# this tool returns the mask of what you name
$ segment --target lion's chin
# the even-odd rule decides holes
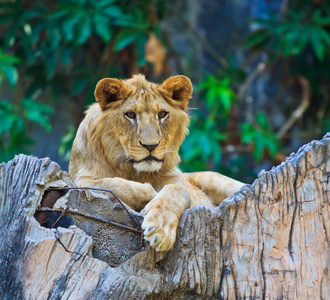
[[[145,160],[138,162],[134,162],[133,167],[139,172],[157,172],[161,170],[163,162],[159,161],[151,160]]]

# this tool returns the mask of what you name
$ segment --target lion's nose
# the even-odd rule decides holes
[[[149,150],[150,152],[154,150],[159,144],[160,143],[157,144],[147,145],[140,142],[141,145]]]

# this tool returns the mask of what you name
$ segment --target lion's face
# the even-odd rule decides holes
[[[171,167],[179,162],[178,151],[187,131],[186,127],[189,121],[185,109],[192,92],[192,87],[189,79],[183,76],[172,76],[161,85],[159,85],[146,81],[142,75],[138,75],[127,81],[122,81],[107,78],[100,81],[96,87],[95,94],[102,111],[100,120],[102,124],[103,148],[112,149],[113,153],[109,153],[109,159],[113,159],[114,156],[124,163],[132,165],[137,172],[158,172]]]

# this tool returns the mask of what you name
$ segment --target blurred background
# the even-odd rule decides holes
[[[62,0],[54,1],[0,0],[0,162],[9,160],[19,153],[33,154],[38,157],[49,157],[67,170],[71,147],[77,128],[83,117],[85,108],[95,101],[93,94],[96,83],[103,77],[127,78],[136,73],[144,73],[149,81],[160,82],[172,75],[181,74],[188,76],[194,84],[194,92],[189,111],[191,117],[190,134],[181,147],[182,162],[180,168],[185,171],[214,170],[246,182],[252,182],[260,170],[268,169],[284,160],[286,156],[313,139],[320,139],[330,128],[330,0],[252,0],[248,1],[232,0],[143,0]]]

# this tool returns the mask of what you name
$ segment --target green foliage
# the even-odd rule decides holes
[[[274,132],[279,129],[272,126],[268,121],[264,112],[259,112],[249,123],[243,111],[235,118],[232,113],[233,107],[238,104],[241,109],[244,105],[237,103],[240,85],[247,83],[250,79],[245,80],[246,75],[242,67],[236,65],[233,60],[229,57],[229,66],[220,70],[218,74],[207,76],[199,85],[199,97],[205,101],[199,103],[200,111],[192,114],[192,122],[190,128],[191,134],[183,144],[181,153],[183,160],[181,168],[187,171],[213,169],[238,178],[241,172],[249,173],[241,167],[247,161],[259,163],[266,158],[277,159],[284,148]],[[329,82],[330,78],[330,1],[322,1],[318,3],[305,0],[301,1],[292,0],[288,4],[287,10],[280,15],[271,12],[263,18],[253,21],[258,28],[248,36],[241,46],[251,50],[252,55],[259,53],[266,53],[268,58],[266,67],[270,68],[274,65],[283,64],[283,86],[288,86],[288,82],[295,82],[296,78],[302,77],[306,78],[312,89],[311,101],[309,108],[310,113],[304,118],[309,118],[308,124],[319,124],[318,132],[324,132],[329,131],[329,113],[328,97],[330,90]],[[236,155],[226,155],[224,150],[228,145],[230,149],[241,149]],[[316,115],[324,115],[326,119],[319,121],[315,120]],[[252,69],[244,61],[244,69]]]
[[[12,104],[5,100],[0,99],[0,161],[5,161],[11,159],[14,153],[28,153],[26,146],[32,144],[33,140],[27,136],[26,127],[29,121],[37,123],[44,127],[48,132],[52,129],[48,117],[53,111],[51,107],[37,102],[30,98],[24,98],[17,104]],[[0,88],[3,81],[4,77],[14,89],[18,79],[18,72],[16,66],[20,61],[17,57],[3,53],[0,48]]]
[[[230,173],[231,170],[225,170],[221,164],[222,152],[222,146],[227,144],[231,138],[238,138],[244,145],[252,144],[252,156],[259,163],[266,153],[270,153],[271,157],[275,159],[277,152],[283,149],[266,117],[263,113],[259,113],[252,123],[246,122],[242,122],[238,125],[240,130],[234,131],[230,131],[228,127],[228,123],[231,118],[230,114],[233,104],[237,102],[237,97],[230,83],[233,81],[229,74],[236,74],[242,70],[236,70],[238,72],[226,72],[227,77],[220,78],[209,75],[199,86],[202,99],[205,99],[204,108],[200,102],[203,112],[199,111],[193,114],[190,126],[191,133],[182,144],[181,151],[181,156],[182,160],[181,169],[185,171],[208,170],[221,170],[226,173]],[[239,78],[243,79],[242,74]]]
[[[230,87],[230,78],[226,77],[222,79],[219,79],[211,75],[209,75],[205,80],[201,82],[199,86],[205,94],[206,98],[206,108],[212,112],[209,118],[214,120],[216,116],[220,111],[223,117],[228,117],[232,103],[236,100],[236,96],[234,92]]]
[[[20,62],[18,58],[11,55],[7,55],[3,53],[1,49],[0,50],[0,86],[4,78],[9,82],[13,88],[16,84],[18,77],[18,73],[16,67],[14,66]]]
[[[21,101],[21,105],[23,109],[23,113],[25,117],[29,120],[34,122],[40,125],[45,128],[47,132],[51,132],[51,125],[49,121],[49,114],[53,114],[53,108],[41,103],[39,103],[35,101],[31,98],[25,98]]]
[[[193,171],[204,170],[208,167],[214,169],[219,168],[221,159],[221,149],[220,142],[225,140],[226,136],[219,131],[215,122],[198,114],[193,115],[190,126],[192,132],[183,143],[180,149],[180,155],[182,160],[181,169],[185,171]]]
[[[311,1],[303,1],[298,5],[294,6],[292,9],[288,10],[285,16],[281,18],[277,18],[272,14],[266,19],[258,19],[254,22],[261,28],[254,32],[245,40],[244,45],[249,48],[254,49],[262,49],[268,46],[275,56],[287,57],[302,54],[310,48],[318,60],[323,61],[326,53],[330,46],[330,32],[326,28],[330,26],[329,6],[323,6],[315,7]]]
[[[21,114],[17,111],[17,107],[15,107],[4,100],[0,100],[0,161],[6,161],[12,158],[12,153],[27,153],[26,146],[31,144],[33,141],[26,136],[26,126],[24,120],[21,116]]]
[[[43,104],[35,102],[33,99],[26,99],[28,98],[22,100],[21,105],[14,105],[5,100],[0,100],[0,161],[6,161],[12,158],[13,153],[28,153],[27,146],[31,145],[34,141],[28,137],[26,127],[29,121],[36,122],[50,132],[51,126],[48,119],[48,114],[52,113],[52,108]]]
[[[95,34],[105,42],[109,42],[112,38],[113,32],[112,28],[115,22],[124,16],[123,12],[116,1],[112,0],[97,1],[87,0],[73,0],[63,1],[58,1],[58,6],[54,13],[51,14],[52,21],[60,23],[61,35],[66,42],[71,42],[76,45],[81,45],[85,43]]]
[[[222,73],[218,76],[209,75],[197,86],[202,99],[206,99],[204,103],[199,103],[200,110],[194,112],[190,126],[191,133],[182,144],[180,152],[182,160],[181,169],[185,171],[191,171],[211,169],[218,170],[220,166],[222,154],[221,143],[226,141],[230,135],[226,130],[230,114],[231,107],[237,100],[236,94],[232,88],[232,78]]]
[[[273,158],[275,158],[277,153],[281,148],[280,142],[274,133],[268,121],[263,113],[258,113],[256,117],[256,121],[254,124],[248,123],[240,123],[242,142],[245,144],[251,143],[254,147],[253,148],[253,155],[257,162],[262,159],[265,150],[268,150]]]
[[[59,149],[59,153],[65,160],[69,161],[71,154],[71,150],[74,139],[77,131],[75,127],[74,126],[70,126],[66,134],[62,137]]]
[[[297,78],[302,77],[307,80],[308,84],[311,88],[310,103],[308,110],[309,113],[304,116],[304,124],[314,124],[313,132],[320,132],[324,133],[328,131],[327,125],[330,114],[330,108],[328,104],[328,96],[330,93],[330,70],[329,66],[330,62],[330,1],[319,1],[297,0],[295,1],[290,1],[286,11],[281,15],[277,16],[270,12],[268,16],[263,19],[257,19],[255,22],[259,28],[254,32],[245,40],[244,46],[256,53],[261,52],[268,54],[268,65],[270,66],[282,64],[283,70],[283,86],[287,86],[289,82],[294,82]],[[324,116],[324,120],[318,121],[315,117],[319,115]],[[311,134],[311,138],[318,138],[318,136]],[[306,127],[305,130],[311,130]]]
[[[12,0],[0,2],[0,28],[2,33],[0,37],[0,68],[0,85],[5,78],[14,89],[16,102],[11,101],[8,107],[3,104],[1,110],[6,117],[7,124],[2,126],[1,145],[0,150],[6,149],[6,157],[10,157],[20,152],[26,153],[28,147],[31,143],[27,128],[31,122],[40,124],[48,132],[52,131],[48,117],[52,112],[50,106],[60,97],[83,97],[87,104],[94,101],[93,92],[98,79],[107,76],[122,77],[119,68],[119,52],[129,46],[133,48],[139,65],[145,64],[144,55],[144,47],[150,33],[159,31],[157,20],[161,17],[163,0],[134,1],[118,0],[74,0],[42,1]],[[60,151],[66,158],[70,137],[65,136]],[[14,131],[20,127],[21,140],[15,143],[21,147],[13,147]],[[40,95],[44,95],[45,91],[51,95],[51,99],[47,99],[47,105],[40,103],[46,99],[39,99]],[[157,10],[152,12],[151,5]],[[69,135],[74,131],[70,130]]]

